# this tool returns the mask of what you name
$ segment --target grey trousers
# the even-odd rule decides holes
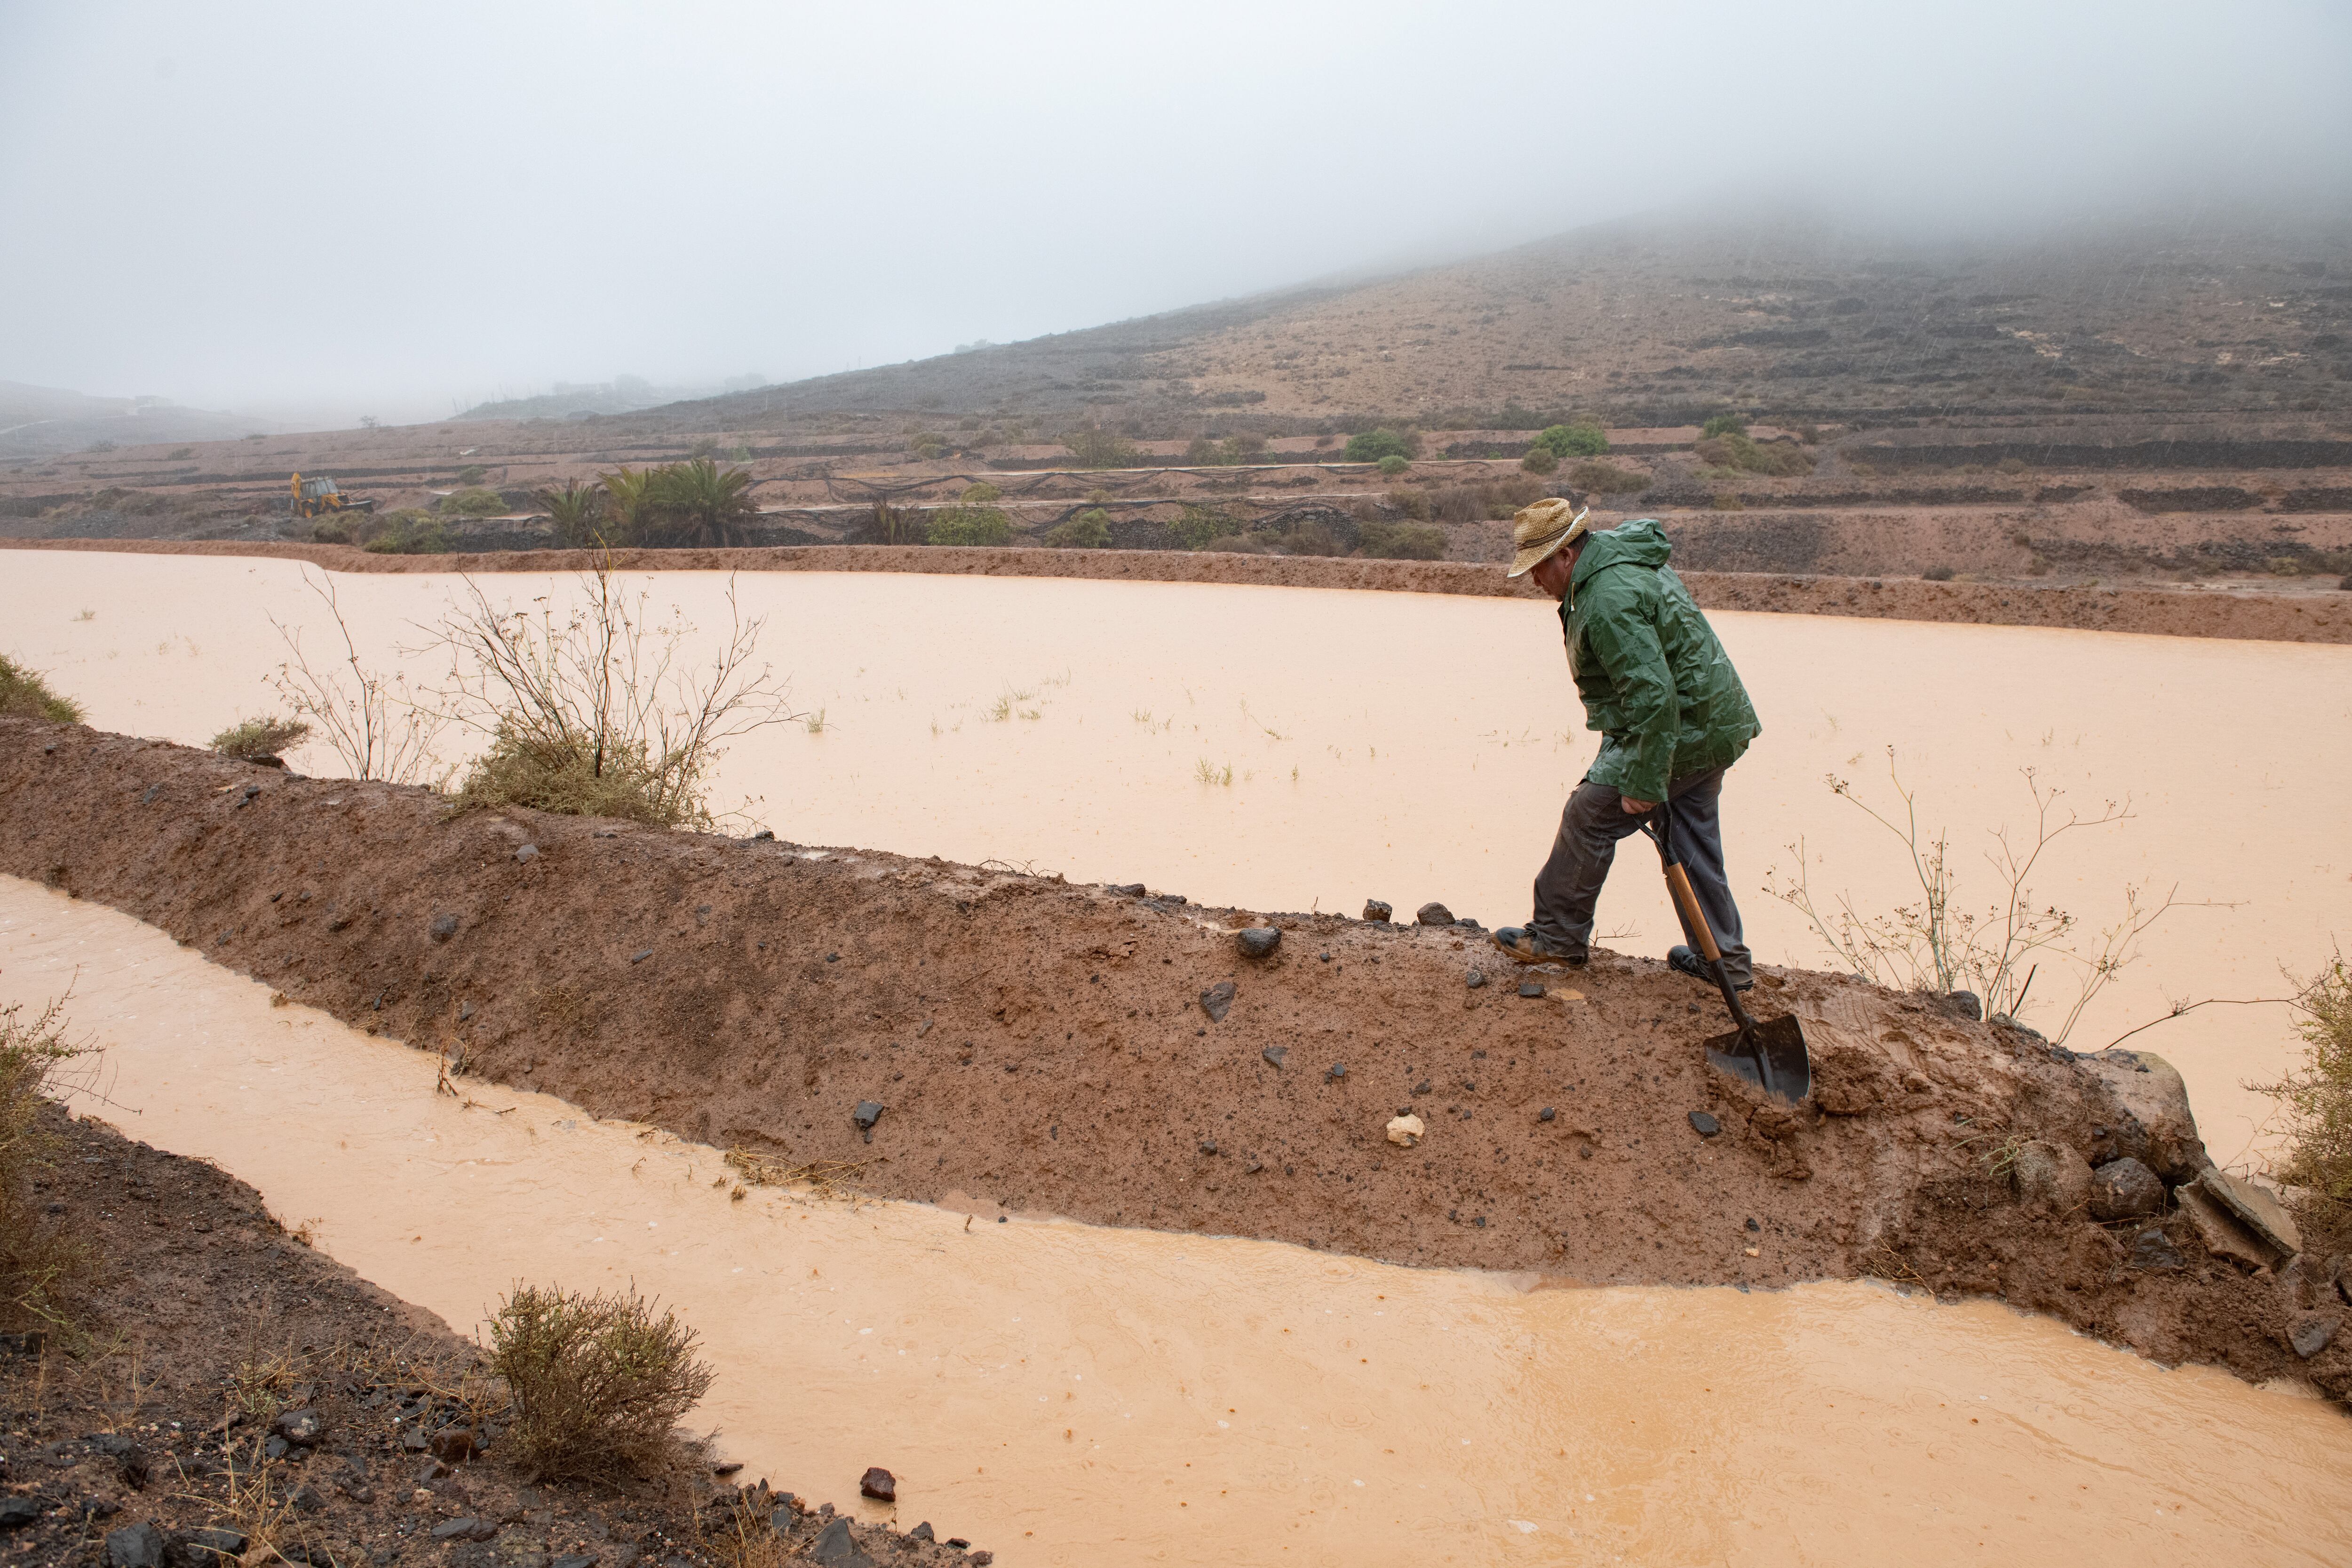
[[[1589,949],[1599,897],[1619,841],[1638,832],[1644,819],[1623,811],[1618,788],[1581,782],[1567,802],[1552,851],[1534,881],[1534,915],[1529,926],[1543,945],[1575,952]],[[1718,808],[1725,770],[1716,769],[1671,783],[1672,843],[1723,953],[1726,973],[1736,985],[1752,980],[1752,960],[1742,936],[1740,918],[1726,878]],[[1696,950],[1698,942],[1685,931],[1685,940]]]

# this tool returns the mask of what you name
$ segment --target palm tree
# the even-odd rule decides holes
[[[543,489],[537,492],[537,501],[548,512],[558,537],[565,546],[577,548],[602,542],[604,489],[594,481],[583,487],[575,479],[567,479],[562,489]]]
[[[709,458],[697,458],[659,469],[649,492],[652,502],[670,524],[677,543],[718,547],[740,543],[745,536],[745,521],[758,513],[757,503],[748,492],[755,479],[750,470],[734,467],[722,471]]]
[[[624,464],[615,472],[600,476],[612,521],[604,542],[615,545],[632,545],[641,542],[654,518],[654,491],[664,470],[653,468],[633,471]]]

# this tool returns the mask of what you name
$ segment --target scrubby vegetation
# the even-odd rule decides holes
[[[241,760],[279,756],[286,751],[302,742],[310,733],[310,725],[299,719],[273,717],[245,720],[218,732],[207,742],[211,750],[222,755]]]
[[[453,550],[455,542],[446,520],[420,510],[404,510],[378,515],[364,515],[347,525],[349,542],[357,542],[367,552],[406,554],[444,553]]]
[[[1181,507],[1178,518],[1168,526],[1181,548],[1192,551],[1206,550],[1215,541],[1234,536],[1240,531],[1231,518],[1217,509],[1189,504]]]
[[[79,722],[85,715],[79,703],[54,692],[40,674],[0,655],[0,716],[32,717],[64,722]]]
[[[1410,459],[1392,454],[1380,459],[1378,466],[1381,472],[1384,477],[1393,478],[1406,473],[1412,466]]]
[[[1411,458],[1420,456],[1422,443],[1419,432],[1409,428],[1401,430],[1381,427],[1350,436],[1342,452],[1347,461],[1376,463],[1389,457]]]
[[[591,1294],[524,1285],[504,1300],[489,1325],[490,1369],[507,1384],[515,1415],[507,1437],[534,1479],[604,1479],[618,1471],[646,1472],[660,1465],[677,1423],[707,1393],[714,1374],[696,1352],[696,1333],[675,1316],[627,1289]]]
[[[1521,468],[1530,474],[1548,475],[1557,470],[1560,459],[1548,447],[1538,444],[1531,446],[1521,460]]]
[[[457,470],[456,477],[458,485],[468,487],[480,485],[488,472],[484,465],[474,464],[463,467]]]
[[[503,497],[494,489],[472,487],[459,489],[440,499],[436,504],[436,510],[451,515],[469,517],[484,517],[502,515],[509,510]]]
[[[1080,511],[1052,529],[1044,537],[1046,543],[1057,548],[1106,548],[1111,542],[1109,514],[1098,506]]]
[[[1432,503],[1429,492],[1419,489],[1404,488],[1390,491],[1386,499],[1389,506],[1412,520],[1426,522],[1432,515]]]
[[[1481,483],[1444,486],[1429,493],[1429,514],[1438,521],[1459,523],[1481,521],[1502,521],[1510,519],[1519,509],[1544,497],[1544,487],[1532,477],[1520,476]]]
[[[68,1329],[65,1292],[90,1261],[84,1247],[48,1217],[34,1195],[37,1174],[51,1159],[57,1140],[47,1122],[50,1103],[66,1089],[72,1064],[91,1055],[88,1047],[68,1041],[61,999],[27,1019],[20,1004],[0,1007],[0,1317],[16,1328]]]
[[[1255,434],[1243,433],[1219,438],[1204,434],[1194,437],[1188,447],[1184,459],[1187,466],[1234,466],[1257,462],[1263,456],[1266,444],[1265,437]]]
[[[1811,473],[1815,461],[1794,440],[1786,438],[1759,443],[1738,429],[1713,430],[1720,420],[1708,420],[1707,428],[1714,433],[1702,437],[1692,448],[1703,461],[1717,468],[1782,477]]]
[[[627,598],[606,564],[579,579],[578,606],[562,619],[542,600],[533,611],[498,610],[470,578],[464,600],[439,624],[439,642],[454,658],[449,689],[438,694],[450,719],[488,736],[489,747],[467,772],[457,794],[459,807],[517,805],[562,814],[615,816],[667,826],[709,826],[714,820],[704,796],[704,781],[728,739],[792,718],[766,666],[752,667],[763,617],[742,618],[730,581],[730,634],[699,673],[683,667],[691,626],[649,619],[646,593]]]
[[[290,656],[268,680],[298,719],[310,724],[355,779],[409,784],[426,782],[438,767],[433,744],[448,721],[437,706],[418,700],[400,677],[363,667],[347,621],[341,616],[332,577],[315,577],[305,568],[304,582],[326,606],[342,647],[341,654],[314,667],[301,643],[301,632],[270,617]]]
[[[1609,445],[1605,432],[1597,425],[1580,422],[1550,426],[1541,431],[1536,438],[1534,446],[1547,450],[1556,458],[1563,460],[1601,456],[1608,452]]]
[[[1139,458],[1134,444],[1115,432],[1103,429],[1096,426],[1086,426],[1069,431],[1062,440],[1078,466],[1088,468],[1117,468],[1133,467]]]
[[[927,535],[929,542],[934,545],[998,546],[1006,543],[1012,532],[1009,516],[993,503],[1001,498],[1001,490],[992,484],[979,482],[966,488],[956,505],[933,510],[928,518]]]
[[[2352,973],[2339,952],[2321,973],[2303,984],[2294,1003],[2305,1047],[2303,1062],[2278,1082],[2249,1086],[2280,1100],[2287,1139],[2274,1173],[2297,1192],[2297,1218],[2307,1255],[2324,1258],[2352,1244]]]
[[[1407,522],[1370,522],[1361,526],[1362,552],[1366,556],[1391,559],[1431,561],[1444,559],[1447,539],[1443,530],[1426,523]]]
[[[1595,460],[1587,460],[1577,463],[1568,475],[1568,483],[1577,489],[1601,494],[1637,494],[1651,484],[1651,477],[1641,471]]]

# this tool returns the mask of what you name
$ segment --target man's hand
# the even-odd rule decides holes
[[[1655,809],[1658,803],[1654,802],[1639,800],[1629,795],[1621,795],[1621,804],[1623,811],[1632,815],[1645,815]]]

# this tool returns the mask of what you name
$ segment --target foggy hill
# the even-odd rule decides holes
[[[283,426],[238,415],[190,408],[154,396],[114,397],[93,396],[74,391],[0,380],[0,458],[46,457],[123,447],[229,439],[255,432],[270,433],[285,429]]]

